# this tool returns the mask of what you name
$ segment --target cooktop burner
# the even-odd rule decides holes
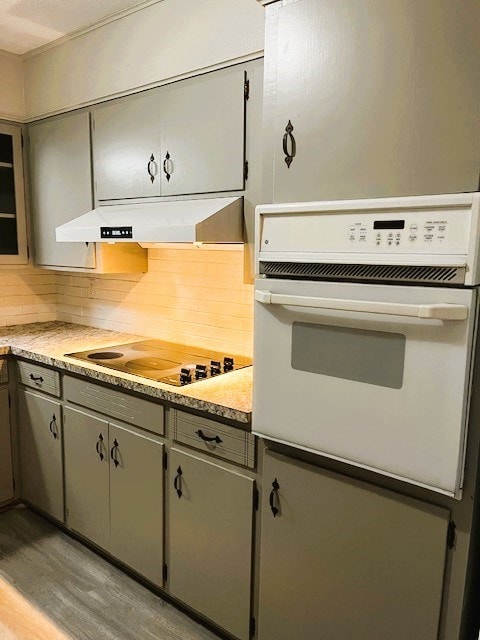
[[[235,356],[167,343],[159,340],[149,340],[140,342],[115,345],[109,351],[91,350],[66,354],[66,356],[85,361],[94,362],[100,366],[129,373],[149,379],[177,386],[182,386],[213,377],[251,365],[251,359],[239,356]]]

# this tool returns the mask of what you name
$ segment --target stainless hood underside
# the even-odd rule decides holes
[[[119,242],[152,243],[178,242],[187,243],[195,242],[214,243],[240,243],[244,242],[243,229],[243,198],[239,197],[191,200],[171,201],[125,205],[111,205],[101,206],[56,228],[56,242]]]

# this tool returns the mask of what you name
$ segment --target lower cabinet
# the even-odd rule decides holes
[[[64,500],[63,477],[62,444],[63,438],[61,412],[61,406],[59,402],[26,390],[19,390],[18,395],[19,409],[18,422],[20,466],[21,470],[21,496],[59,521],[64,521]]]
[[[0,504],[8,501],[12,499],[14,494],[13,484],[12,465],[11,432],[10,422],[9,399],[8,388],[0,389]]]
[[[264,459],[258,640],[317,640],[321,638],[327,640],[374,640],[437,639],[445,561],[447,549],[448,511],[279,456],[267,453]]]
[[[133,427],[120,426],[72,407],[65,407],[65,475],[67,522],[68,526],[103,548],[124,563],[159,586],[163,585],[163,455],[164,445],[153,436],[140,432]]]
[[[254,480],[193,455],[172,448],[169,460],[169,589],[171,594],[241,640],[247,640],[250,636],[250,607]]]

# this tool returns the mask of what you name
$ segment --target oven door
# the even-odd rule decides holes
[[[253,432],[260,436],[314,452],[459,498],[461,494],[471,378],[472,352],[476,322],[476,291],[469,289],[437,288],[259,279],[255,286],[255,326]]]

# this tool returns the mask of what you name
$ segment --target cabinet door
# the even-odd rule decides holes
[[[20,466],[22,482],[22,497],[60,521],[64,522],[64,504],[62,446],[63,435],[60,403],[28,391],[18,391],[19,411],[18,423]]]
[[[8,389],[5,388],[0,390],[0,504],[12,499],[14,492],[13,488],[12,465],[11,436]]]
[[[236,68],[197,77],[164,90],[165,121],[162,138],[162,154],[161,163],[162,195],[173,195],[240,190],[244,189],[244,83],[244,70]]]
[[[110,496],[111,540],[110,553],[139,573],[158,585],[163,586],[163,457],[164,445],[153,438],[123,427],[109,424],[110,458]]]
[[[266,123],[274,117],[274,201],[279,202],[307,201],[475,191],[478,187],[480,147],[477,143],[480,131],[480,89],[478,31],[480,4],[477,0],[466,0],[460,4],[445,0],[371,0],[365,3],[354,0],[298,0],[267,6],[266,47],[266,91],[269,95],[275,85],[275,95],[265,115]],[[293,142],[286,129],[290,121],[296,143],[296,155],[288,169],[283,148],[283,137],[291,155]]]
[[[133,96],[122,102],[95,108],[93,115],[94,126],[93,131],[94,170],[97,199],[104,200],[148,197],[160,195],[160,177],[158,172],[160,148],[161,124],[161,116],[158,90],[145,95]]]
[[[23,264],[28,263],[26,231],[24,182],[22,148],[22,137],[21,128],[17,126],[5,125],[0,123],[0,264]]]
[[[65,453],[65,478],[66,518],[68,526],[104,549],[109,549],[109,474],[108,423],[105,421],[70,407],[64,407]]]
[[[404,640],[408,638],[437,640],[449,518],[448,511],[325,471],[316,469],[288,459],[267,454],[264,460],[262,526],[260,562],[259,640],[290,640],[295,637],[305,640],[344,640],[351,637],[357,640]],[[279,512],[274,517],[271,506]]]
[[[169,571],[170,593],[241,640],[249,640],[251,566],[252,556],[253,480],[192,455],[173,449],[169,461],[169,546],[170,550]]]
[[[52,120],[48,120],[29,127],[29,161],[36,255],[36,264],[43,266],[53,266],[83,268],[95,268],[95,243],[56,243],[54,228],[92,210],[92,189],[90,147],[90,121],[88,112],[82,112]]]

